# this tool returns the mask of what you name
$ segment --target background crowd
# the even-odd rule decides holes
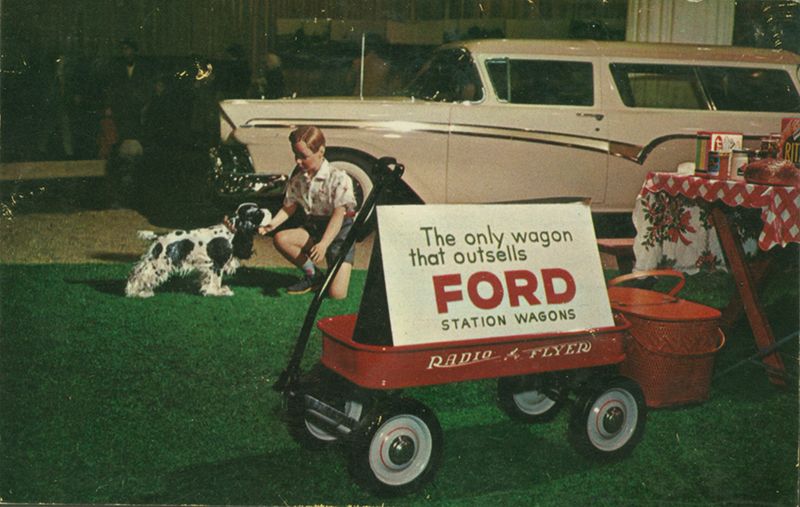
[[[184,57],[159,57],[140,54],[136,39],[123,39],[115,43],[115,57],[90,59],[68,53],[29,55],[6,76],[2,83],[3,118],[1,162],[19,162],[79,160],[106,160],[103,193],[112,207],[146,207],[154,203],[162,205],[163,197],[205,200],[192,194],[203,191],[209,167],[209,149],[219,142],[219,100],[242,98],[271,99],[288,96],[333,95],[386,95],[395,93],[420,65],[431,48],[388,46],[380,38],[369,37],[365,61],[364,88],[360,88],[360,48],[358,44],[322,44],[298,31],[280,55],[269,52],[251,67],[245,48],[237,43],[226,46],[223,58],[208,58],[197,54]]]
[[[181,58],[140,57],[136,40],[126,39],[119,43],[119,55],[115,58],[90,60],[73,56],[68,53],[29,56],[18,71],[6,76],[3,85],[5,123],[3,161],[106,159],[114,155],[115,145],[126,139],[136,140],[144,148],[157,148],[164,145],[207,144],[213,141],[218,120],[216,105],[218,100],[229,98],[277,97],[284,93],[279,60],[275,56],[270,68],[259,68],[254,80],[243,48],[235,43],[227,48],[225,59],[213,60],[197,55]]]

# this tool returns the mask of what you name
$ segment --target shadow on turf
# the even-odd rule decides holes
[[[260,288],[265,297],[280,297],[281,289],[296,281],[297,277],[278,272],[263,269],[249,268],[241,268],[232,276],[227,276],[223,278],[224,283],[231,286],[235,292],[237,287],[245,287]],[[171,278],[156,290],[156,296],[160,293],[183,293],[199,295],[198,291],[199,283],[196,274],[189,274],[184,276],[175,276]],[[91,279],[87,280],[75,279],[65,279],[66,284],[85,284],[97,291],[108,295],[124,297],[126,280]]]
[[[262,294],[269,297],[277,297],[281,295],[281,289],[297,281],[298,276],[288,274],[265,269],[249,268],[240,268],[229,280],[230,284],[234,286],[253,287],[262,289]]]
[[[145,497],[132,499],[134,503],[272,504],[339,504],[356,502],[370,504],[381,503],[383,499],[376,497],[354,485],[349,475],[344,450],[336,447],[314,451],[291,447],[261,455],[250,455],[221,462],[200,464],[175,471],[166,477],[164,490]],[[444,499],[453,500],[513,490],[535,490],[538,485],[560,480],[601,466],[578,456],[568,443],[538,436],[525,425],[505,421],[498,423],[444,431],[445,449],[443,461],[433,483],[417,493],[405,498],[409,501]],[[553,422],[552,431],[564,436],[564,426]]]
[[[285,452],[246,456],[216,463],[199,464],[176,471],[163,478],[163,490],[131,501],[135,504],[190,504],[289,505],[303,505],[324,500],[330,504],[338,494],[331,491],[331,482],[348,480],[345,468],[338,466],[336,453],[310,453],[286,448]],[[310,471],[324,469],[327,477],[310,477]]]
[[[132,263],[137,261],[141,256],[130,254],[119,253],[113,252],[92,252],[90,256],[92,259],[111,262],[122,263]]]

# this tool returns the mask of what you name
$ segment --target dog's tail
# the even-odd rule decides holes
[[[136,232],[139,239],[150,241],[157,239],[159,235],[152,231],[148,230],[140,230]]]

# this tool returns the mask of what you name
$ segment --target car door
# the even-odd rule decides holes
[[[447,174],[447,202],[524,202],[532,199],[554,197],[590,197],[593,203],[602,203],[605,195],[608,148],[607,137],[595,64],[588,58],[530,57],[479,57],[475,63],[484,83],[483,93],[479,100],[457,104],[452,109]]]

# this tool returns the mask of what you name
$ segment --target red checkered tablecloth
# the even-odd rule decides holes
[[[640,193],[640,198],[659,192],[665,192],[671,196],[682,195],[690,199],[702,199],[708,202],[720,201],[732,207],[760,208],[763,227],[758,239],[758,247],[765,251],[777,245],[784,246],[791,242],[800,243],[800,188],[752,184],[744,181],[718,180],[673,173],[657,173],[649,173]]]

